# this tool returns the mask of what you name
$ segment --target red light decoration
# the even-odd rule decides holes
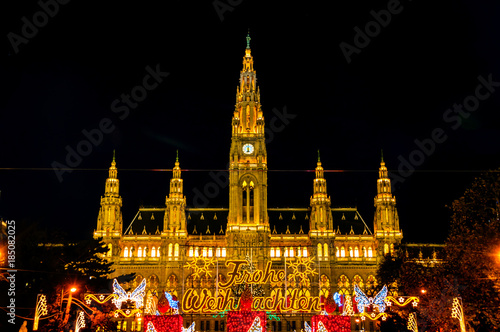
[[[147,327],[149,322],[152,322],[156,331],[159,332],[182,332],[183,324],[183,319],[181,315],[164,315],[160,316],[152,315],[146,315],[142,318],[144,318],[144,326]]]
[[[227,332],[248,332],[256,316],[260,318],[260,324],[262,328],[262,332],[266,332],[266,324],[267,316],[265,311],[229,311],[227,315]]]
[[[324,326],[328,332],[342,332],[351,330],[351,321],[349,316],[345,316],[329,315],[330,316],[322,315],[316,315],[312,317],[311,322],[312,328],[312,332],[318,332],[318,323],[321,322]]]

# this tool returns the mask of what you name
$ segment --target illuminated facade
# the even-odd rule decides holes
[[[270,297],[280,291],[290,295],[296,289],[301,295],[320,297],[336,292],[353,295],[356,284],[369,296],[381,289],[375,278],[377,266],[384,254],[390,252],[402,239],[395,199],[391,192],[391,186],[384,160],[380,164],[377,191],[374,202],[375,208],[373,227],[367,225],[356,208],[332,208],[321,161],[318,157],[310,206],[301,208],[268,208],[267,185],[267,155],[265,142],[264,119],[248,36],[232,119],[229,173],[229,208],[205,208],[187,207],[179,159],[175,160],[169,193],[165,200],[165,206],[154,208],[141,208],[124,231],[121,211],[122,200],[119,194],[119,184],[115,158],[113,157],[99,211],[95,238],[102,237],[109,247],[108,257],[114,264],[115,271],[111,277],[132,273],[139,275],[133,286],[136,287],[142,278],[146,278],[148,290],[167,290],[181,301],[184,294],[189,290],[208,289],[211,294],[219,294],[218,285],[226,281],[229,268],[224,263],[229,260],[250,260],[253,269],[265,271],[268,262],[272,262],[272,268],[285,272],[285,280],[256,285],[254,291]],[[300,330],[312,313],[296,314],[292,311],[279,320],[268,321],[268,329],[277,331]],[[224,318],[208,315],[188,313],[184,319],[186,327],[194,320],[199,331],[224,331]],[[308,258],[314,273],[297,278],[288,278],[298,260]],[[210,275],[188,268],[193,259],[205,257],[215,263]],[[232,289],[232,293],[240,296],[242,287]],[[130,330],[131,322],[125,329]]]

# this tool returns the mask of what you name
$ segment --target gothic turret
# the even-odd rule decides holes
[[[323,232],[332,230],[332,216],[330,207],[331,203],[330,197],[327,194],[327,187],[326,180],[324,177],[324,171],[320,159],[319,150],[318,152],[318,157],[317,166],[315,170],[316,176],[313,185],[313,195],[310,199],[311,210],[310,227],[310,232]]]
[[[379,178],[377,181],[377,194],[374,200],[374,205],[376,209],[374,220],[374,230],[380,246],[379,249],[385,254],[393,251],[394,243],[399,243],[403,236],[399,227],[399,219],[396,207],[396,198],[392,195],[391,188],[391,181],[388,176],[388,172],[382,155],[379,171]]]
[[[170,186],[169,195],[167,196],[165,201],[166,209],[164,220],[163,233],[168,235],[175,236],[184,237],[187,235],[186,228],[185,210],[186,202],[186,198],[183,193],[183,181],[181,178],[181,171],[177,153],[175,164],[173,170],[173,175],[170,181]]]
[[[117,177],[117,170],[116,165],[115,154],[113,151],[113,159],[109,171],[109,175],[106,180],[105,189],[105,194],[101,198],[99,214],[98,215],[97,228],[94,234],[95,238],[103,237],[104,239],[115,238],[120,238],[122,231],[122,225],[123,225],[121,208],[122,206],[122,199],[119,193],[119,181]]]

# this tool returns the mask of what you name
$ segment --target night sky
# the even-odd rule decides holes
[[[52,17],[38,13],[43,9],[37,1],[9,2],[1,12],[3,47],[0,68],[0,217],[16,220],[21,226],[36,221],[43,227],[62,230],[75,239],[90,238],[96,225],[99,204],[114,148],[123,199],[124,228],[128,225],[140,206],[163,206],[177,149],[179,154],[188,206],[228,206],[228,187],[216,185],[216,194],[206,189],[214,187],[214,175],[223,181],[229,158],[231,116],[249,28],[266,125],[276,124],[268,140],[269,207],[308,207],[319,148],[333,206],[357,206],[368,225],[372,224],[381,148],[392,175],[401,224],[406,242],[443,242],[450,212],[444,207],[460,196],[479,172],[500,167],[500,54],[498,38],[500,3],[468,1],[358,1],[313,2],[220,0],[216,1],[125,2],[121,1],[92,2],[76,1],[49,7]],[[148,72],[159,71],[158,82],[150,79],[146,97],[127,109],[121,96],[139,91]],[[87,139],[84,132],[100,132],[84,157],[67,162],[68,148],[76,151]],[[73,171],[56,174],[52,168],[55,162],[69,166]],[[354,37],[368,26],[370,38]],[[454,112],[464,101],[472,111]],[[347,62],[340,43],[352,51]],[[385,27],[373,24],[377,15]],[[29,28],[35,19],[38,31]],[[426,143],[420,149],[416,140]]]

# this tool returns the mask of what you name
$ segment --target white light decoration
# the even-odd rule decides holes
[[[179,313],[178,308],[178,302],[180,301],[174,301],[171,294],[169,292],[165,292],[165,296],[167,299],[171,308],[173,309],[175,315]]]
[[[78,315],[78,317],[75,324],[75,332],[79,332],[80,330],[86,326],[85,323],[84,312],[82,311],[80,311]]]
[[[357,307],[359,312],[363,314],[365,307],[373,306],[378,308],[379,312],[383,313],[386,308],[386,304],[385,300],[387,296],[388,290],[385,284],[382,290],[374,297],[367,297],[365,293],[355,283],[354,288],[356,295],[355,299],[357,303]]]
[[[350,295],[346,295],[345,297],[345,301],[344,308],[342,315],[345,316],[353,316],[354,314],[353,306],[352,305],[352,299]],[[319,324],[318,327],[319,328]],[[317,330],[319,331],[321,330]]]
[[[323,323],[324,322],[319,321],[318,323],[318,327],[317,331],[320,332],[328,332],[328,331],[325,327]]]
[[[452,318],[455,318],[459,320],[460,324],[461,332],[466,332],[464,316],[463,312],[463,308],[461,304],[461,302],[458,297],[454,297],[456,298],[453,298],[452,311]]]
[[[47,311],[46,296],[42,294],[38,294],[37,299],[37,303],[35,312],[33,329],[34,331],[38,330],[38,328],[39,320],[40,316],[47,315]]]
[[[129,300],[135,302],[136,309],[143,306],[143,301],[145,294],[146,283],[146,279],[143,279],[139,286],[132,292],[126,292],[119,284],[115,278],[113,284],[113,289],[114,293],[119,297],[114,299],[113,298],[113,302],[117,308],[117,309],[121,309],[122,303]]]
[[[195,332],[195,322],[191,322],[193,323],[187,328],[182,327],[182,332]]]
[[[416,316],[416,313],[410,313],[409,315],[407,328],[413,332],[418,332],[418,328]]]
[[[248,332],[262,332],[262,327],[260,323],[260,319],[257,315],[254,320],[252,324],[248,330]]]
[[[146,332],[157,332],[152,322],[148,322],[147,328]]]
[[[311,327],[307,322],[306,320],[304,323],[304,326],[305,332],[312,332],[312,328]]]

